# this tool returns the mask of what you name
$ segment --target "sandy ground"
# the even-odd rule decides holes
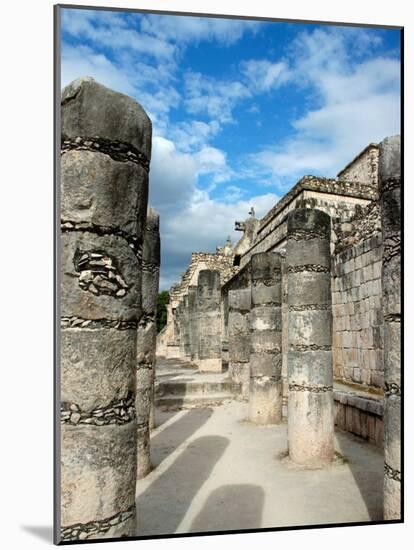
[[[380,450],[349,434],[336,432],[336,449],[344,458],[324,469],[307,470],[293,466],[286,457],[287,447],[287,425],[260,427],[247,422],[247,403],[230,401],[216,407],[168,412],[156,411],[157,427],[151,434],[151,453],[154,470],[137,484],[137,496],[138,536],[179,533],[250,529],[273,527],[366,521],[382,519],[383,456]]]

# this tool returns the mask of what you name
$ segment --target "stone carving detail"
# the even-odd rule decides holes
[[[77,317],[61,317],[61,329],[76,328],[87,328],[91,330],[95,329],[98,330],[106,328],[111,328],[119,330],[125,330],[136,329],[138,326],[138,321],[134,320],[127,321],[123,320],[113,319],[100,319],[98,320],[84,319]]]
[[[309,240],[325,238],[325,233],[323,232],[312,230],[304,230],[296,229],[296,230],[288,234],[288,240],[308,241]]]
[[[61,150],[63,155],[66,151],[75,150],[84,150],[102,153],[108,155],[114,160],[122,162],[130,161],[140,165],[149,173],[149,161],[144,154],[137,150],[132,144],[120,142],[116,140],[112,141],[104,138],[87,138],[79,136],[70,139],[63,136],[62,141]]]
[[[82,411],[77,404],[65,402],[61,403],[61,423],[74,425],[81,424],[90,424],[100,426],[112,424],[125,424],[135,419],[135,396],[130,392],[125,398],[111,401],[108,405],[98,407],[90,411]]]
[[[332,305],[328,303],[324,303],[320,304],[315,304],[293,305],[289,305],[288,308],[289,311],[311,311],[326,310],[330,310],[332,309]]]
[[[401,482],[401,473],[399,470],[395,470],[387,464],[385,462],[384,467],[384,472],[387,478],[399,482]]]
[[[84,290],[96,295],[100,295],[104,294],[120,298],[125,296],[129,288],[121,274],[115,260],[108,255],[105,251],[84,251],[77,249],[74,258],[74,263],[75,269],[79,274],[79,286]]]
[[[118,236],[125,239],[132,250],[137,257],[140,263],[142,262],[142,238],[129,234],[118,228],[105,227],[87,222],[74,222],[66,220],[61,220],[61,232],[63,233],[71,231],[75,231],[90,232],[100,236],[113,235]]]
[[[68,541],[85,540],[91,538],[100,538],[103,536],[112,528],[135,517],[135,504],[128,509],[128,510],[120,512],[112,517],[97,521],[93,521],[83,524],[79,523],[61,529],[61,541]]]
[[[330,273],[330,268],[322,265],[314,264],[305,264],[307,265],[302,265],[288,266],[288,269],[287,269],[289,273],[298,273],[308,271],[306,272],[325,273]]]
[[[289,391],[304,392],[319,393],[323,393],[331,391],[333,391],[333,386],[315,386],[303,384],[289,384]]]

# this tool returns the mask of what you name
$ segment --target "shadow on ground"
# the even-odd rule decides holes
[[[174,534],[191,505],[193,499],[202,485],[211,474],[212,470],[223,454],[229,443],[227,438],[219,436],[203,436],[192,441],[165,472],[155,479],[137,499],[138,535],[165,534]]]
[[[193,409],[188,411],[182,416],[158,434],[151,436],[151,461],[154,468],[158,467],[162,461],[184,442],[202,426],[206,423],[213,413],[213,409],[207,408],[205,409]],[[158,443],[161,441],[163,442],[162,446]],[[172,413],[170,417],[177,413]]]
[[[383,463],[380,459],[381,452],[378,448],[378,461],[369,461],[368,457],[363,458],[368,443],[355,436],[348,434],[341,434],[341,432],[337,432],[337,441],[339,445],[341,453],[346,460],[361,495],[367,508],[369,516],[372,521],[383,520],[383,510],[382,506],[383,494]]]
[[[53,526],[21,526],[22,529],[27,532],[44,541],[49,543],[53,543]]]
[[[248,484],[234,484],[220,487],[212,492],[208,498],[204,506],[191,525],[190,532],[217,531],[251,529],[257,529],[261,527],[262,515],[264,503],[264,492],[262,488],[256,485]]]

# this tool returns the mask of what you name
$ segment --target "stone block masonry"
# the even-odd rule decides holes
[[[211,372],[222,372],[221,343],[221,306],[220,273],[215,270],[201,270],[198,277],[197,292],[198,332],[199,336],[198,341],[198,366],[200,371]]]
[[[281,257],[277,254],[269,252],[252,255],[251,263],[251,308],[250,319],[251,337],[249,407],[249,420],[259,424],[271,424],[280,423],[282,418],[282,313],[281,308],[282,304]]]
[[[151,121],[136,100],[110,90],[90,78],[83,78],[70,83],[62,92],[61,219],[61,446],[60,495],[61,541],[130,536],[135,534],[135,504],[137,428],[135,402],[136,388],[137,330],[141,312],[142,252],[148,194],[148,172],[151,150]]]
[[[400,323],[401,319],[401,165],[400,136],[393,136],[384,140],[380,145],[379,170],[383,232],[382,283],[383,295],[385,380],[384,381],[384,460],[385,464],[384,481],[384,519],[394,520],[401,519],[401,359]]]
[[[383,354],[383,326],[381,273],[382,257],[382,235],[377,232],[353,246],[341,251],[333,256],[332,265],[333,336],[333,350],[334,372],[335,379],[365,387],[383,388],[384,375]]]
[[[293,462],[305,465],[317,465],[330,462],[334,455],[334,421],[333,398],[331,282],[330,236],[331,232],[330,217],[322,211],[307,209],[298,209],[291,212],[288,217],[288,234],[286,256],[288,276],[288,380],[289,387],[288,404],[288,436],[289,456]]]
[[[136,404],[137,418],[137,475],[138,479],[148,474],[151,469],[149,432],[154,418],[153,410],[154,404],[154,382],[156,335],[156,308],[159,284],[160,248],[159,221],[159,215],[154,209],[148,208],[144,238],[142,260],[142,314],[138,325],[137,342]]]
[[[251,289],[230,290],[228,294],[228,306],[229,310],[228,317],[228,325],[229,367],[229,375],[234,384],[240,387],[240,394],[242,399],[248,400],[249,395],[250,373],[250,321],[249,317],[251,306]]]

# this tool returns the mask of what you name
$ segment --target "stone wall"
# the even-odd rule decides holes
[[[244,266],[250,261],[251,254],[275,250],[285,246],[287,231],[287,215],[293,210],[299,208],[316,208],[328,214],[331,218],[346,221],[354,217],[356,207],[365,207],[378,196],[377,191],[370,187],[355,183],[345,182],[311,176],[306,176],[299,181],[292,190],[279,201],[260,222],[256,239],[253,245],[241,258],[240,265]]]
[[[343,169],[337,175],[338,179],[353,182],[363,183],[377,189],[378,187],[378,175],[379,153],[379,149],[377,144],[370,144],[362,151]]]
[[[382,293],[381,283],[382,239],[380,232],[354,245],[333,255],[332,266],[333,334],[334,372],[335,378],[346,382],[382,389],[384,379]]]

